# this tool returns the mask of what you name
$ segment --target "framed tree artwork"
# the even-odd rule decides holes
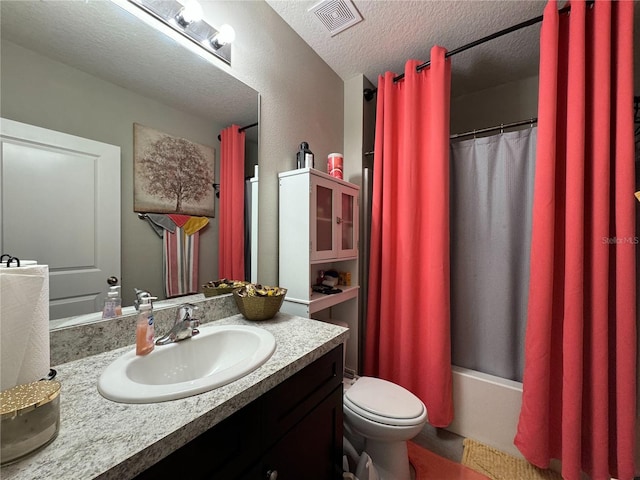
[[[175,213],[188,215],[214,217],[214,179],[215,151],[212,147],[198,144],[183,138],[177,137],[134,123],[134,208],[135,212],[156,213]]]

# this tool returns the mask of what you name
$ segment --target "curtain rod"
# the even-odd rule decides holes
[[[248,129],[253,127],[258,126],[258,122],[255,122],[255,123],[242,127],[239,130],[239,132],[241,132]]]
[[[528,120],[525,120],[489,127],[452,135],[450,137],[451,140],[456,139],[463,137],[480,134],[486,133],[498,130],[502,130],[515,127],[526,125],[531,125],[533,128],[533,124],[537,122],[537,118],[532,118]]]
[[[531,119],[499,125],[491,127],[488,127],[471,131],[458,134],[451,135],[449,140],[457,139],[466,136],[474,135],[491,132],[491,131],[507,129],[525,125],[529,125],[533,126],[534,123],[537,123],[537,118],[531,118]],[[369,156],[374,155],[375,151],[370,151],[363,154],[365,156]]]
[[[253,127],[258,126],[258,122],[252,124],[239,128],[238,132],[243,132],[243,131]],[[221,136],[219,133],[218,138],[218,140],[221,141]]]
[[[485,43],[489,41],[532,25],[542,22],[544,16],[538,16],[494,33],[450,51],[445,54],[445,59]],[[368,89],[368,88],[363,91],[364,97],[367,101],[371,100],[378,89]],[[430,66],[430,61],[426,61],[416,67],[416,71],[418,72]],[[569,12],[571,8],[569,5],[559,10],[559,14],[561,14]],[[393,78],[394,83],[406,77],[404,73]],[[595,2],[593,1],[587,1],[587,5],[590,6]]]

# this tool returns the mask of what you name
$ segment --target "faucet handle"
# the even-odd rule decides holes
[[[156,340],[156,345],[164,345],[170,343],[177,342],[194,336],[200,333],[196,327],[200,326],[200,321],[197,319],[192,317],[193,313],[198,307],[192,304],[183,304],[178,306],[177,315],[173,326],[169,333],[168,333]]]
[[[199,319],[193,317],[194,311],[198,309],[198,306],[190,303],[181,304],[178,308],[178,314],[176,318],[176,325],[182,324],[182,328],[186,328],[189,332],[188,336],[192,337],[200,333],[197,328],[200,324]]]
[[[136,299],[134,302],[135,310],[139,310],[140,305],[142,304],[142,300],[145,298],[151,297],[151,294],[147,291],[136,288],[134,288]]]
[[[194,311],[198,309],[198,306],[190,303],[186,303],[179,305],[177,313],[176,322],[187,320],[191,321],[196,319],[193,318]]]

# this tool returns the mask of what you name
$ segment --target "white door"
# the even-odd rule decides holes
[[[50,320],[99,311],[108,288],[107,277],[114,276],[120,278],[120,147],[25,124],[2,118],[0,124],[0,251],[25,260],[34,260],[49,266]]]

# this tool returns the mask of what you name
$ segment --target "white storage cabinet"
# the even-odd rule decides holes
[[[290,313],[308,317],[314,313],[357,297],[358,291],[357,280],[359,187],[355,185],[310,168],[305,168],[279,173],[279,285],[289,290],[281,310]],[[351,286],[339,285],[342,293],[326,295],[311,291],[311,286],[316,283],[319,270],[330,270],[351,273],[352,282]]]

